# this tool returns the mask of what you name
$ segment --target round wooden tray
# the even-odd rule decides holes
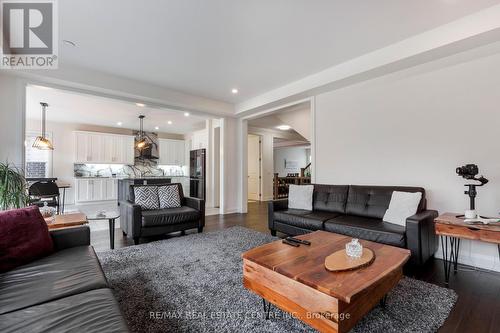
[[[336,252],[332,254],[325,258],[325,268],[329,271],[336,272],[347,271],[356,269],[370,265],[375,259],[375,255],[372,250],[367,248],[363,248],[363,255],[359,258],[352,258],[347,255],[345,249]]]

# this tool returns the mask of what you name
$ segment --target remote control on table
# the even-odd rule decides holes
[[[311,242],[292,237],[287,237],[286,240],[296,243],[306,245],[308,246],[311,245]]]
[[[300,245],[300,244],[290,241],[286,239],[284,239],[283,238],[282,243],[295,247],[299,247]]]

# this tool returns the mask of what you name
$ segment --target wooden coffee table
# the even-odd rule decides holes
[[[271,303],[322,332],[347,332],[368,312],[381,301],[402,277],[402,268],[411,255],[409,250],[361,240],[362,245],[374,251],[376,258],[371,265],[357,270],[335,273],[327,271],[323,265],[326,257],[336,251],[343,249],[351,239],[350,237],[322,231],[317,231],[312,233],[296,237],[311,242],[310,246],[301,245],[297,248],[284,244],[280,240],[249,250],[243,254],[243,282],[245,287],[263,298],[265,311],[270,309],[266,302]]]

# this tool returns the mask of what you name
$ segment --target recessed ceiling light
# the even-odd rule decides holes
[[[172,124],[172,121],[170,121],[166,122],[170,125]]]
[[[141,103],[136,103],[135,102],[136,106],[141,107],[145,107],[145,104]]]
[[[184,116],[188,117],[190,115],[189,112],[185,112],[184,115]]]
[[[159,130],[160,129],[157,125],[155,128],[155,130]]]
[[[286,130],[288,130],[292,128],[288,125],[279,125],[281,126],[276,126],[277,129],[285,131]]]
[[[117,123],[118,126],[122,126],[124,124],[120,121],[118,122]]]
[[[39,86],[35,85],[34,87],[36,87],[43,90],[52,90],[53,88],[45,86]]]
[[[238,93],[238,89],[236,88],[234,88],[230,91],[234,94],[237,94]]]
[[[76,47],[77,45],[76,43],[70,40],[63,39],[65,40],[62,40],[65,45],[73,47]]]

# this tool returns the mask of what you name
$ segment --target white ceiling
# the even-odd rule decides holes
[[[146,116],[144,120],[144,130],[152,132],[158,132],[184,134],[204,128],[206,118],[193,115],[185,116],[183,112],[168,110],[162,110],[145,107],[140,107],[132,103],[101,97],[93,96],[38,86],[28,86],[26,93],[26,118],[37,120],[41,118],[41,109],[40,102],[45,102],[49,104],[47,111],[47,121],[52,121],[66,123],[74,123],[139,130],[138,116],[142,114]],[[117,122],[122,122],[122,126],[118,126]],[[173,121],[170,126],[167,121]],[[154,129],[158,126],[159,130]]]
[[[269,115],[257,118],[251,119],[248,122],[248,126],[255,129],[262,129],[284,135],[284,137],[274,137],[275,143],[279,142],[283,146],[289,145],[291,146],[299,144],[300,145],[309,144],[308,139],[301,134],[301,129],[294,128],[293,123],[297,123],[293,120],[290,124],[282,119],[286,119],[299,120],[303,122],[309,122],[310,114],[310,107],[308,102],[305,102],[281,109]],[[289,130],[280,130],[276,128],[281,125],[287,125],[291,127]],[[288,114],[291,117],[281,117]]]
[[[150,0],[146,1],[128,0],[67,0],[59,2],[60,38],[73,41],[79,45],[75,48],[60,44],[60,67],[78,66],[232,103],[239,103],[258,95],[309,75],[457,19],[498,3],[498,0],[424,0],[412,1],[390,0],[367,1],[323,0],[256,0],[252,1],[234,0]],[[239,88],[240,94],[230,94],[233,87]]]

